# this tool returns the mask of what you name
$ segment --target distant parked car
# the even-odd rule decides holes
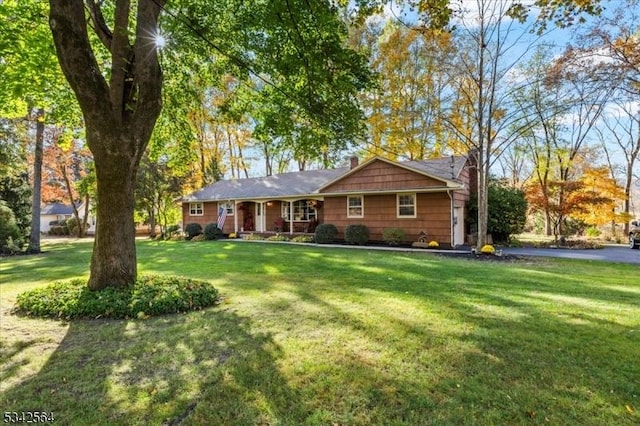
[[[629,245],[631,249],[640,249],[640,221],[635,220],[631,222],[631,226],[629,236]]]

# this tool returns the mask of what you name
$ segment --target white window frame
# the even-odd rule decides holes
[[[347,218],[364,218],[364,195],[347,195]],[[359,206],[351,206],[350,201],[352,199],[359,199]],[[361,213],[352,213],[352,209],[359,209]]]
[[[400,194],[396,194],[396,208],[397,218],[417,218],[417,198],[415,193],[402,193]],[[409,207],[410,205],[413,209],[413,214],[409,215],[405,214],[401,214],[401,207]],[[407,196],[412,198],[412,204],[401,204],[401,197],[407,197]]]
[[[200,202],[192,202],[190,203],[189,204],[189,216],[203,216],[204,214],[204,203]]]
[[[296,200],[291,202],[287,201],[282,203],[281,210],[281,216],[286,222],[290,222],[292,219],[296,222],[308,222],[317,220],[318,214],[316,208],[309,204],[309,200]],[[290,211],[293,210],[293,218],[290,217]],[[293,205],[289,204],[293,202]]]
[[[227,212],[227,216],[234,216],[235,210],[235,203],[233,202],[218,202],[217,212],[218,211],[219,212],[221,207],[225,208]]]

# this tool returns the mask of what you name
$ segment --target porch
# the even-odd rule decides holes
[[[291,235],[298,235],[313,234],[317,225],[322,219],[322,200],[312,199],[298,199],[294,200],[243,201],[235,203],[235,211],[233,227],[236,234],[240,235],[254,233],[269,235],[274,235],[278,233],[285,233]]]

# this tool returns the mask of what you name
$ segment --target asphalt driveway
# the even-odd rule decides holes
[[[624,245],[608,245],[601,249],[561,249],[539,248],[504,248],[502,253],[506,254],[526,256],[540,256],[577,259],[591,260],[612,262],[638,264],[640,265],[640,250],[633,250]]]

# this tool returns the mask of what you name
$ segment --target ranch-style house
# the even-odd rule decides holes
[[[402,228],[406,233],[408,241],[416,241],[422,236],[444,245],[457,246],[465,243],[465,208],[475,181],[476,173],[473,160],[466,156],[454,156],[418,161],[396,161],[375,157],[359,164],[357,158],[352,157],[350,167],[294,172],[256,178],[221,180],[182,198],[183,226],[194,222],[205,226],[209,223],[219,223],[224,233],[312,233],[319,223],[332,223],[339,231],[338,238],[343,238],[345,227],[351,224],[364,224],[369,228],[371,241],[381,241],[384,228]]]

